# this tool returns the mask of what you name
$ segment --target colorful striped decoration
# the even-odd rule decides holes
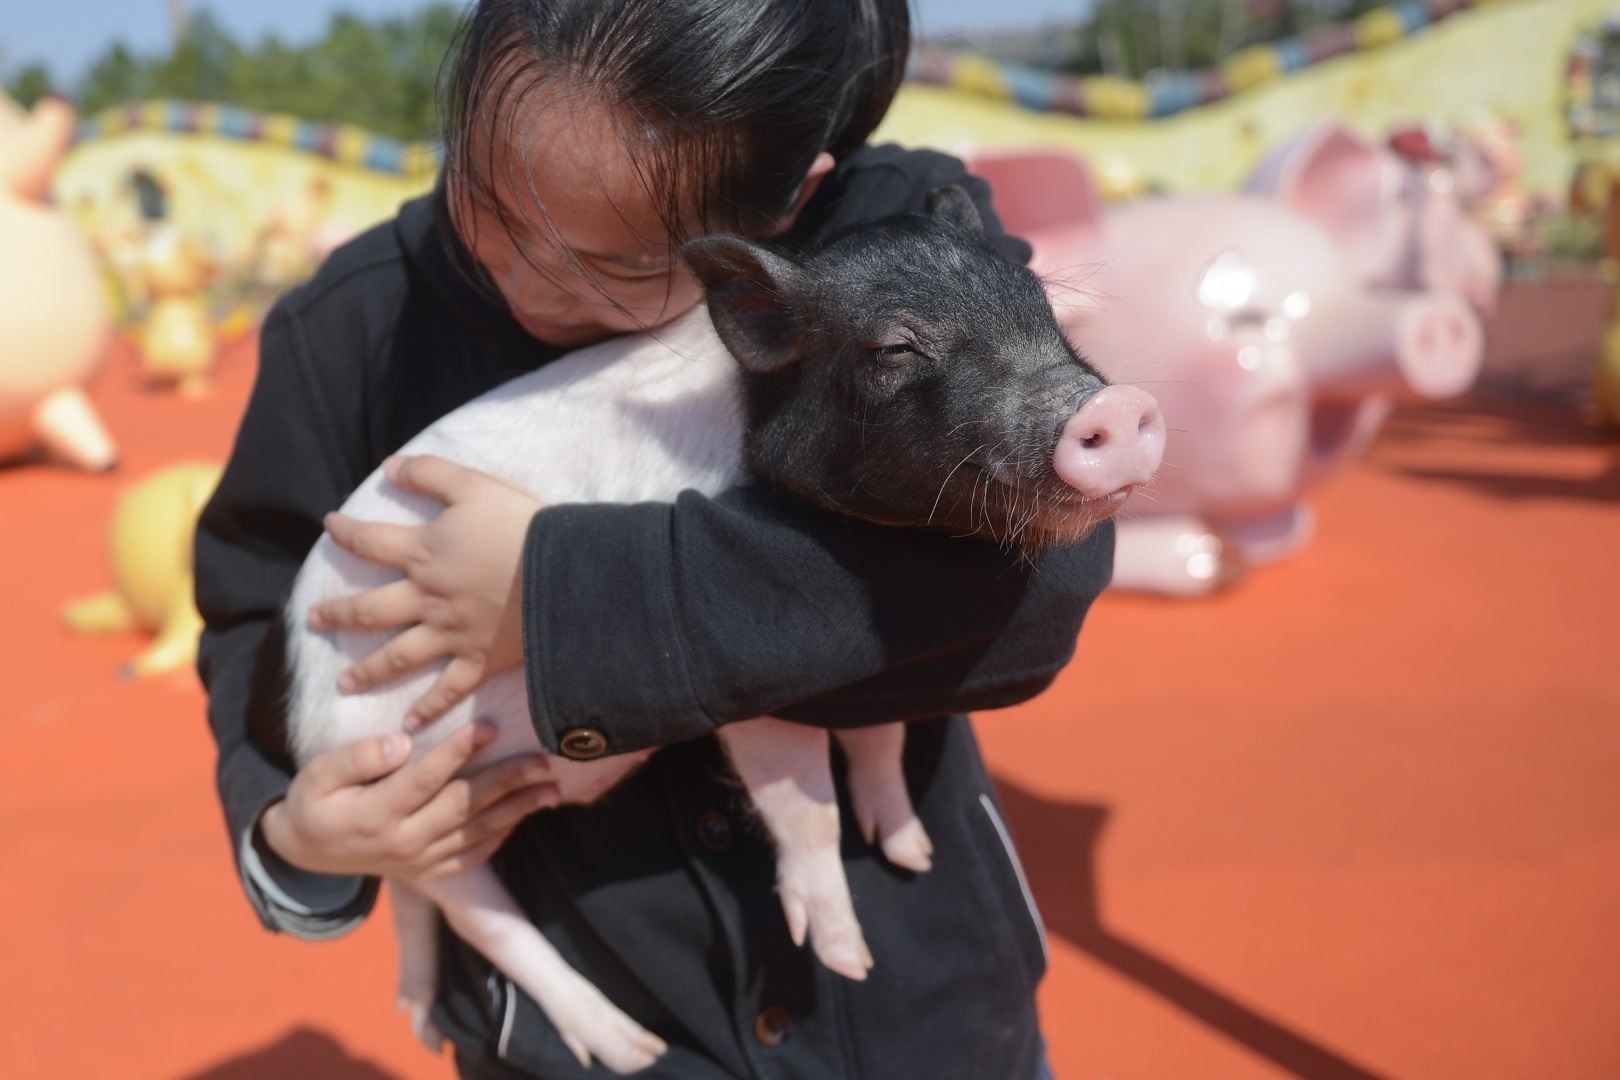
[[[1103,76],[1065,76],[926,47],[914,51],[906,77],[914,82],[949,87],[1016,104],[1035,112],[1059,112],[1099,119],[1136,120],[1168,116],[1220,100],[1331,58],[1392,43],[1459,11],[1487,0],[1403,0],[1368,12],[1354,20],[1315,28],[1301,35],[1243,49],[1210,71],[1155,75],[1142,82]]]
[[[440,165],[440,148],[435,144],[424,142],[407,143],[351,125],[315,122],[284,114],[266,114],[227,105],[158,101],[119,106],[79,122],[77,142],[131,132],[158,132],[213,135],[237,140],[263,142],[307,152],[347,165],[378,172],[408,176],[432,175]]]
[[[1318,27],[1301,35],[1243,49],[1210,71],[1160,74],[1141,82],[1105,76],[1063,76],[975,56],[922,47],[913,52],[906,76],[913,82],[951,87],[1039,112],[1057,112],[1100,119],[1135,120],[1165,117],[1217,101],[1338,56],[1391,43],[1484,0],[1401,0],[1347,22]],[[134,131],[208,134],[247,141],[261,141],[304,151],[359,168],[397,175],[429,175],[438,169],[441,149],[430,142],[407,143],[348,125],[309,121],[283,114],[266,114],[226,105],[158,101],[118,106],[79,123],[79,141]]]

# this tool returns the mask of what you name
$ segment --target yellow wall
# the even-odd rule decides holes
[[[136,165],[153,171],[170,191],[170,213],[185,231],[207,243],[216,255],[229,259],[247,252],[263,227],[279,209],[308,198],[311,184],[318,176],[326,182],[330,193],[319,218],[360,230],[393,216],[402,202],[430,188],[433,176],[411,178],[345,165],[312,154],[264,142],[251,142],[216,136],[145,131],[102,136],[76,145],[62,162],[52,186],[57,203],[83,220],[131,203],[126,177]]]
[[[1564,118],[1566,64],[1574,39],[1620,6],[1615,0],[1496,0],[1488,5],[1459,13],[1390,45],[1317,64],[1225,101],[1160,120],[1112,122],[1036,113],[952,89],[908,84],[878,133],[878,139],[959,152],[967,146],[998,147],[1044,144],[1073,148],[1106,170],[1110,159],[1127,159],[1152,183],[1181,192],[1238,188],[1267,149],[1323,117],[1338,116],[1369,137],[1382,137],[1392,126],[1418,121],[1451,119],[1482,105],[1518,124],[1526,163],[1524,182],[1532,190],[1559,194],[1565,189],[1577,157],[1597,152],[1571,146]]]

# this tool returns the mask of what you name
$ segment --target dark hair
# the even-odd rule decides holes
[[[482,124],[489,143],[511,133],[517,108],[534,89],[557,79],[607,104],[674,244],[684,212],[695,212],[703,230],[759,235],[791,209],[814,158],[823,150],[840,160],[861,145],[883,117],[903,77],[911,33],[906,0],[481,0],[452,45],[444,101],[446,172],[469,196],[493,205],[493,168],[476,169],[473,135]]]

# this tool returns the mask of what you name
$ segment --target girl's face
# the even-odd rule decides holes
[[[496,205],[488,205],[451,179],[449,197],[453,224],[468,249],[490,275],[518,323],[536,339],[568,348],[662,325],[691,309],[702,297],[701,285],[677,256],[666,226],[606,108],[561,87],[534,95],[492,148],[479,132],[471,149],[474,168],[492,170],[483,187],[492,191]],[[786,230],[835,162],[823,152],[810,167],[796,206],[777,226]]]
[[[509,140],[473,144],[474,167],[493,170],[486,180],[497,205],[487,205],[452,179],[448,196],[454,225],[463,242],[492,278],[519,324],[532,336],[550,344],[572,347],[666,323],[696,305],[702,288],[674,252],[666,228],[605,108],[566,94],[540,94],[526,104]]]

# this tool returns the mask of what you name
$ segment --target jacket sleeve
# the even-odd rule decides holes
[[[554,751],[569,728],[588,728],[606,735],[611,750],[625,752],[696,737],[734,720],[772,715],[836,728],[1011,705],[1041,692],[1071,658],[1084,613],[1112,575],[1113,528],[1107,523],[1082,545],[1049,550],[1034,561],[982,541],[872,525],[833,515],[759,481],[710,499],[688,492],[671,506],[556,506],[537,514],[525,550],[524,635],[531,710],[539,739]],[[921,207],[928,191],[940,183],[957,182],[973,197],[992,237],[1010,259],[1027,260],[1028,246],[1003,232],[985,184],[947,156],[882,147],[871,152],[855,198],[844,198],[822,228]]]
[[[221,483],[200,517],[195,548],[196,597],[206,625],[200,641],[199,670],[209,695],[208,716],[218,747],[217,784],[244,888],[266,926],[313,938],[333,936],[357,924],[375,902],[376,882],[311,874],[286,865],[255,841],[258,817],[268,805],[284,796],[291,779],[252,738],[247,717],[257,651],[305,556],[321,532],[323,513],[336,508],[365,474],[365,453],[355,418],[361,405],[358,379],[346,390],[334,366],[317,366],[285,299],[267,319],[262,336],[259,375]]]
[[[563,733],[578,726],[602,732],[617,753],[694,738],[732,720],[773,715],[836,728],[1010,705],[1042,691],[1070,659],[1085,611],[1112,573],[1113,529],[1107,523],[1082,545],[1048,550],[1035,563],[986,542],[842,519],[757,483],[732,490],[713,500],[686,494],[673,506],[557,506],[536,514],[526,550],[524,593],[525,654],[533,719],[543,744],[556,751]]]

